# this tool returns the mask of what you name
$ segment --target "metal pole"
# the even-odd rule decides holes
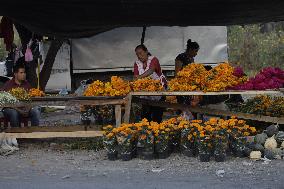
[[[146,26],[143,26],[143,28],[141,40],[141,44],[144,44],[145,34],[146,30]]]

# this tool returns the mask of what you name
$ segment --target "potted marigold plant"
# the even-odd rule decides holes
[[[247,123],[243,120],[239,120],[234,117],[232,117],[232,118],[228,120],[228,131],[230,138],[230,144],[232,151],[233,155],[237,156],[238,157],[243,157],[245,156],[244,151],[247,144],[247,138],[245,138],[254,132],[249,132],[251,131],[251,127],[248,125],[245,124]]]
[[[125,125],[117,129],[119,130],[117,134],[116,133],[117,138],[118,146],[121,158],[124,161],[128,161],[132,159],[135,153],[135,140],[136,132],[131,126]]]
[[[147,159],[149,160],[154,158],[154,135],[150,127],[148,126],[144,126],[146,125],[142,126],[139,132],[138,133],[137,145],[138,155],[139,156],[143,159]]]
[[[214,136],[214,155],[215,161],[220,162],[221,162],[225,161],[226,157],[226,153],[228,148],[228,137],[227,133],[225,129],[221,129],[216,131],[213,136]]]
[[[181,149],[184,155],[188,156],[189,157],[194,157],[198,155],[198,140],[197,136],[199,131],[198,130],[201,126],[199,124],[203,122],[200,120],[193,120],[191,121],[193,122],[188,125],[184,125],[184,127],[181,131]]]
[[[198,144],[199,148],[198,147],[199,151],[199,158],[201,162],[209,162],[211,157],[212,145],[211,136],[209,135],[204,135],[202,132],[200,135],[199,142],[199,146]]]
[[[113,129],[113,126],[109,125],[110,126],[103,127],[104,132],[103,137],[103,143],[105,148],[107,152],[107,156],[109,160],[116,160],[117,158],[118,153],[117,148],[117,141],[115,133]]]
[[[169,146],[169,134],[170,130],[169,128],[165,128],[162,126],[161,128],[155,129],[153,130],[155,137],[155,151],[157,155],[158,158],[163,159],[164,159],[168,157],[170,153]]]
[[[170,132],[169,135],[170,139],[169,143],[170,149],[172,152],[178,152],[180,148],[180,138],[181,132],[179,131],[181,131],[176,124],[170,124],[169,123],[168,128],[170,128]]]
[[[200,161],[205,162],[211,161],[210,160],[210,158],[212,154],[213,150],[212,137],[212,133],[214,130],[214,128],[206,122],[204,123],[207,124],[202,127],[200,127],[198,131],[199,143],[198,147],[199,151],[199,155]]]

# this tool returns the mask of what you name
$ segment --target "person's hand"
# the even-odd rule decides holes
[[[195,107],[196,106],[198,105],[200,101],[200,97],[198,96],[193,96],[191,102],[190,101],[191,106]]]

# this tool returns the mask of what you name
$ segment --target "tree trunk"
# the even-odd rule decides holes
[[[50,77],[53,65],[58,51],[61,47],[64,41],[65,40],[60,39],[56,39],[52,41],[46,56],[43,67],[40,73],[40,89],[44,91],[47,84]]]

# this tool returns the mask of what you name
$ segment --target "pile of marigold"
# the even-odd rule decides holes
[[[235,86],[246,81],[248,79],[244,76],[238,77],[234,75],[234,67],[230,66],[229,63],[223,63],[208,71],[205,68],[202,64],[193,63],[187,66],[178,73],[176,78],[172,79],[169,83],[169,87],[171,91],[205,91],[203,92],[223,91],[228,88]]]
[[[30,100],[30,97],[28,91],[27,92],[24,88],[18,87],[16,88],[14,88],[9,91],[10,94],[15,97],[19,100],[25,101]]]
[[[190,64],[180,71],[175,78],[169,81],[168,85],[170,90],[173,91],[191,91],[202,90],[204,85],[205,85],[206,79],[207,74],[208,74],[205,68],[202,64],[192,63],[194,64]]]
[[[45,93],[39,89],[35,88],[33,88],[29,90],[29,96],[32,97],[44,97],[45,95]]]
[[[161,80],[154,80],[148,77],[146,78],[138,79],[132,82],[131,83],[131,87],[133,91],[162,91],[163,89],[163,87],[160,81]]]
[[[131,90],[129,82],[124,80],[121,78],[117,76],[112,76],[111,79],[111,81],[109,82],[104,83],[104,82],[97,80],[88,86],[84,93],[84,96],[123,96],[128,94]]]

